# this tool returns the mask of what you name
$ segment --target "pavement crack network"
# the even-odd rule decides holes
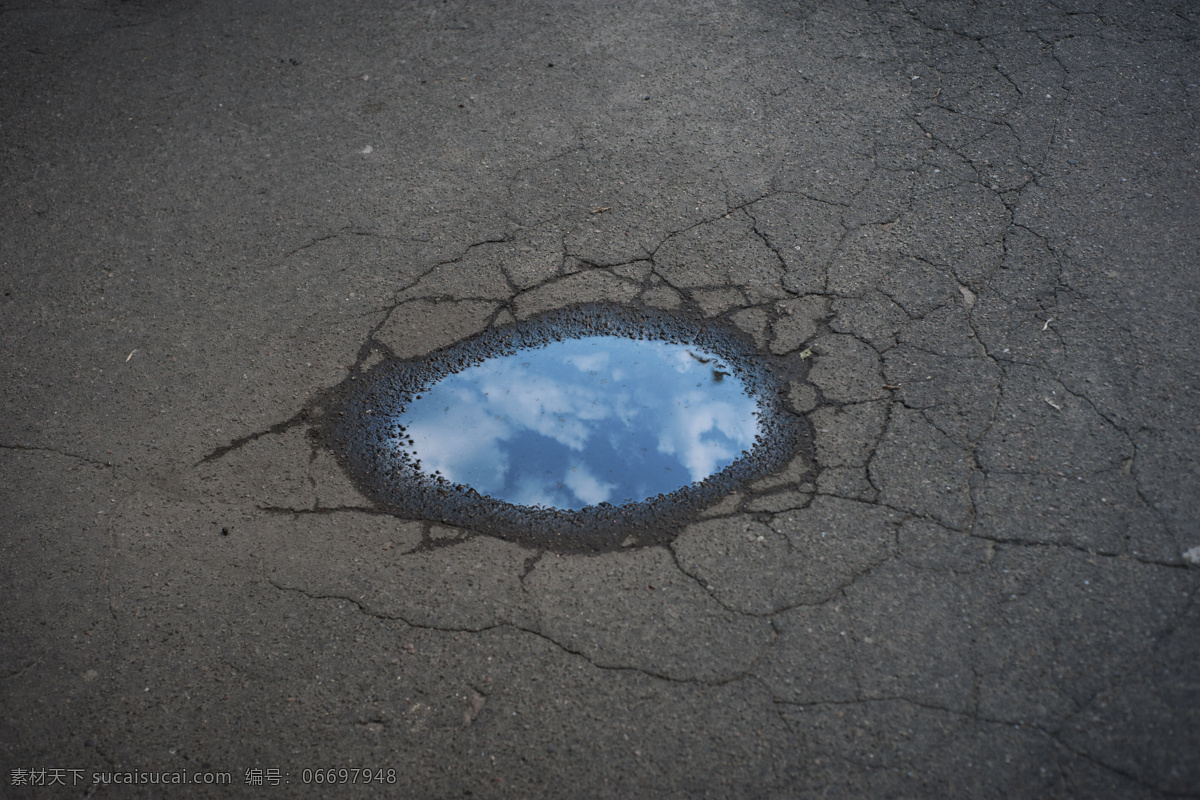
[[[471,250],[491,244],[504,244],[512,242],[512,232],[499,237],[489,238],[470,243],[452,258],[439,261],[430,265],[414,277],[401,285],[393,292],[391,305],[379,310],[388,312],[389,317],[400,305],[415,299],[428,299],[416,297],[400,298],[404,293],[418,286],[420,282],[433,273],[437,269],[459,263],[470,254]],[[387,322],[386,316],[369,335],[368,340]],[[517,228],[534,228],[543,223],[522,226],[514,223]],[[458,301],[469,298],[451,298]],[[505,274],[506,282],[512,283]],[[433,297],[437,295],[430,295],[426,297]]]
[[[725,210],[717,213],[711,217],[702,219],[678,229],[668,232],[659,241],[650,251],[646,259],[652,261],[658,252],[666,242],[695,228],[705,225],[712,224],[729,217],[736,211],[741,211],[756,203],[760,202],[771,197],[774,193],[767,193],[749,200],[744,201],[735,205],[731,205],[726,201]]]

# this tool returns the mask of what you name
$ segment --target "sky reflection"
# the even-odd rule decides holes
[[[395,420],[404,427],[394,444],[420,461],[420,471],[472,487],[480,493],[512,504],[574,510],[604,502],[617,505],[646,499],[708,477],[732,463],[753,445],[759,430],[757,407],[742,383],[720,359],[689,345],[603,335],[561,341],[490,360],[448,376],[423,393]]]

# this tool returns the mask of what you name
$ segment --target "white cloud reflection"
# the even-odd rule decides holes
[[[608,500],[615,488],[615,484],[602,482],[590,474],[586,466],[581,463],[576,462],[569,467],[563,482],[585,505],[595,505]]]
[[[690,346],[611,337],[591,337],[560,342],[487,361],[446,377],[411,404],[398,420],[414,443],[404,448],[421,460],[422,472],[439,472],[448,479],[510,503],[574,509],[603,502],[641,500],[708,477],[734,461],[753,444],[758,428],[756,405],[736,378],[714,358]]]
[[[746,414],[745,409],[728,402],[707,400],[703,392],[693,391],[675,401],[680,411],[670,417],[668,426],[657,441],[660,452],[677,456],[687,469],[693,482],[702,480],[731,463],[752,443],[757,432],[757,418]]]
[[[429,474],[439,472],[450,481],[475,485],[493,485],[503,481],[508,468],[507,454],[499,444],[510,436],[510,426],[491,415],[485,406],[475,401],[469,389],[457,388],[450,391],[440,415],[434,410],[406,426],[406,434],[414,441],[408,450],[419,455],[423,471]]]

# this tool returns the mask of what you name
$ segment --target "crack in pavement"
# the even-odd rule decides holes
[[[101,461],[82,455],[46,446],[40,446],[5,443],[0,443],[0,449],[18,452],[41,452],[52,453],[64,457],[79,460],[101,468],[115,468],[114,462]]]
[[[0,680],[14,680],[36,667],[42,662],[43,658],[37,658],[22,666],[6,674],[0,676]]]
[[[184,562],[206,601],[216,597],[206,615],[298,607],[298,618],[307,623],[347,613],[352,624],[361,614],[446,634],[434,637],[448,646],[450,669],[433,660],[421,668],[430,679],[460,679],[450,635],[470,643],[511,638],[517,650],[545,655],[545,662],[598,669],[630,671],[654,680],[598,680],[593,669],[582,673],[581,691],[602,690],[607,683],[722,685],[703,676],[755,688],[753,704],[738,708],[719,696],[695,705],[723,723],[727,713],[749,711],[748,724],[761,720],[780,732],[776,720],[799,737],[808,727],[793,711],[815,704],[784,699],[840,691],[868,710],[871,702],[895,702],[914,706],[891,716],[866,712],[861,719],[884,720],[871,734],[901,753],[896,765],[918,769],[935,781],[942,768],[953,774],[958,753],[952,739],[947,753],[932,753],[937,728],[972,730],[956,720],[971,720],[973,726],[1013,725],[996,717],[1027,714],[1038,726],[1030,726],[1030,752],[1049,765],[1057,758],[1063,782],[1057,792],[1083,791],[1083,781],[1114,782],[1118,774],[1140,786],[1169,794],[1163,787],[1179,780],[1155,769],[1156,757],[1133,740],[1154,717],[1150,710],[1114,708],[1100,712],[1102,700],[1138,703],[1145,696],[1170,702],[1181,678],[1149,674],[1170,667],[1175,674],[1186,665],[1173,647],[1191,640],[1197,585],[1178,558],[1178,544],[1186,539],[1190,497],[1185,465],[1181,485],[1174,489],[1166,447],[1186,455],[1187,415],[1168,416],[1170,396],[1160,401],[1156,392],[1187,390],[1163,389],[1166,383],[1152,372],[1164,358],[1160,352],[1136,357],[1131,367],[1105,363],[1122,349],[1137,350],[1155,344],[1136,308],[1119,308],[1089,271],[1103,270],[1111,254],[1084,254],[1075,234],[1104,238],[1085,224],[1117,224],[1107,208],[1090,218],[1073,211],[1069,192],[1090,191],[1091,176],[1072,178],[1060,162],[1093,146],[1097,173],[1114,161],[1153,167],[1133,153],[1121,153],[1122,136],[1186,134],[1186,106],[1175,123],[1181,128],[1162,134],[1150,112],[1127,128],[1090,131],[1093,137],[1067,148],[1067,137],[1080,136],[1089,114],[1113,121],[1127,93],[1155,94],[1154,104],[1177,104],[1192,96],[1180,73],[1165,75],[1177,84],[1154,82],[1158,75],[1122,87],[1082,70],[1111,57],[1102,46],[1130,61],[1163,53],[1166,59],[1188,54],[1196,13],[1180,5],[1124,15],[1115,4],[1095,20],[1086,4],[1078,14],[1058,6],[867,5],[810,10],[788,40],[773,40],[769,27],[756,46],[707,57],[701,48],[687,48],[694,67],[676,61],[678,51],[646,44],[645,72],[679,81],[679,91],[660,107],[622,101],[629,65],[613,65],[592,76],[573,73],[568,112],[585,110],[578,91],[592,92],[612,104],[609,119],[588,120],[586,113],[572,116],[583,123],[559,125],[539,150],[521,138],[542,139],[535,133],[562,113],[555,105],[554,85],[515,69],[490,76],[499,99],[500,83],[528,79],[538,110],[527,119],[475,117],[474,127],[450,123],[431,136],[428,150],[414,144],[410,165],[383,164],[383,159],[350,170],[326,157],[318,170],[302,169],[300,186],[330,188],[330,206],[324,196],[282,202],[266,197],[261,221],[241,226],[255,231],[214,244],[211,234],[240,211],[253,213],[257,206],[231,206],[224,217],[203,216],[199,201],[223,196],[214,179],[174,195],[148,191],[141,208],[132,199],[104,240],[113,239],[113,261],[130,258],[115,249],[136,250],[141,241],[160,244],[159,255],[146,255],[153,269],[170,270],[159,239],[181,230],[192,240],[182,272],[201,266],[200,260],[283,261],[272,286],[317,274],[345,251],[382,251],[380,266],[336,279],[369,283],[368,295],[380,298],[333,310],[317,323],[332,322],[340,329],[318,345],[326,349],[358,349],[348,379],[406,350],[422,328],[440,326],[439,333],[457,337],[459,332],[438,316],[456,301],[476,298],[462,313],[489,329],[512,324],[517,313],[613,290],[634,295],[627,305],[679,309],[699,320],[722,320],[758,341],[760,351],[809,347],[830,332],[849,336],[842,352],[817,346],[814,358],[795,358],[786,402],[791,409],[819,409],[827,420],[842,419],[836,438],[832,432],[825,453],[817,453],[806,478],[787,477],[741,493],[703,521],[720,518],[710,530],[722,548],[744,521],[771,526],[762,550],[745,549],[741,573],[711,570],[681,545],[666,545],[675,569],[654,553],[654,583],[678,576],[669,594],[620,596],[593,568],[576,559],[551,567],[544,551],[512,549],[478,539],[475,544],[427,558],[410,555],[437,547],[457,547],[474,529],[436,529],[428,522],[395,522],[384,509],[369,506],[347,484],[320,440],[309,441],[309,468],[301,468],[305,410],[207,452],[187,449],[186,461],[202,456],[184,475],[142,476],[132,490],[175,492],[172,506],[124,507],[124,517],[97,517],[102,523],[85,535],[104,551],[98,571],[110,622],[120,625],[107,652],[110,664],[133,663],[166,673],[183,662],[176,644],[147,643],[140,654],[122,652],[131,644],[142,646],[123,593],[136,592],[159,556],[173,569]],[[204,530],[202,521],[183,519],[212,512],[239,515],[267,532],[283,558],[297,558],[295,573],[281,564],[265,586],[239,562],[263,547],[253,536],[220,539],[191,533]],[[831,497],[868,503],[845,515],[854,528],[837,547],[846,546],[843,563],[823,566],[800,561],[811,525],[824,525],[820,504],[837,504]],[[355,578],[324,577],[333,522],[314,522],[319,515],[342,515],[338,532],[371,530],[350,543],[337,543],[363,557],[382,556],[371,551],[376,535],[401,529],[403,538],[387,560],[348,569]],[[814,638],[806,651],[803,631],[792,624],[807,617],[849,621],[861,638],[879,620],[891,627],[890,650],[868,649],[861,641],[851,643],[852,662],[838,661],[837,644]],[[693,92],[682,83],[724,62],[736,73],[746,56],[781,45],[778,59],[758,59],[747,78],[746,107],[720,109],[721,99],[702,85]],[[219,386],[197,406],[213,414],[227,413],[220,395],[222,359],[229,359],[239,333],[224,334],[223,347],[195,357],[209,369],[187,374],[180,366],[180,392]],[[250,151],[269,142],[283,152],[272,130],[265,124],[235,144],[234,179],[261,172],[264,180],[296,183],[295,169],[269,169]],[[802,763],[804,747],[785,750],[787,738],[762,742],[775,761],[759,767],[773,791],[818,774]],[[419,188],[442,212],[438,218],[417,208],[418,202],[373,198],[364,174],[388,179],[432,177]],[[468,596],[461,578],[474,562],[465,561],[469,548],[505,553],[504,567],[490,560],[487,578],[499,577],[503,586],[488,585],[491,608],[479,595]],[[67,448],[0,444],[0,452],[29,451],[31,458],[9,457],[18,467],[41,464],[37,451],[112,469],[111,463],[67,451],[79,439],[47,435]],[[812,734],[819,746],[837,753],[842,734],[843,758],[874,770],[866,754],[855,751],[853,731],[835,722],[823,734]],[[954,682],[937,687],[935,672],[905,679],[905,661],[936,651],[936,657],[953,659]],[[417,76],[398,66],[385,79],[373,73],[372,93],[398,107],[414,97],[400,85]],[[845,668],[853,675],[793,695],[783,688],[782,670],[832,673]],[[593,614],[584,597],[579,614],[561,607],[578,590],[561,577],[580,578],[591,583],[606,616],[594,624],[585,619]],[[700,741],[696,763],[704,762],[703,726],[698,735],[668,710],[657,723],[682,749]],[[455,38],[468,40],[454,69],[472,57],[491,59],[493,54],[477,48],[493,35],[511,36],[514,29],[479,29]],[[165,588],[135,613],[199,620],[199,609],[175,610]],[[906,607],[915,611],[907,618],[889,616],[904,593],[920,582],[946,592],[944,607],[915,592]],[[1021,586],[1021,602],[1005,607],[1007,578],[997,574],[1009,561],[1030,566]],[[315,712],[326,709],[283,707],[303,724],[322,732],[323,747],[350,739],[359,730],[325,738],[325,728]],[[863,366],[862,375],[879,375],[885,388],[820,378],[845,367],[845,372],[879,359],[878,368]],[[74,462],[47,458],[37,477],[46,472],[73,473],[97,485],[107,482]],[[233,623],[239,631],[285,631],[307,641],[288,619]],[[608,215],[590,217],[581,188],[618,199]],[[372,219],[397,211],[392,234],[341,222],[372,214]],[[414,48],[412,63],[427,71],[452,67],[450,57]],[[137,408],[100,428],[101,437],[146,419],[154,409]],[[53,205],[33,193],[25,201],[34,214],[19,213],[32,232]],[[336,116],[354,126],[357,98],[340,85]],[[1008,735],[993,729],[967,736],[977,748],[1004,745]],[[127,722],[136,739],[137,725],[153,724],[115,703],[101,708]],[[29,169],[46,178],[36,146],[14,143]],[[98,755],[127,761],[134,746],[119,743],[117,734]],[[0,679],[28,678],[43,668],[22,658]],[[627,603],[650,618],[641,624],[613,614],[613,602]],[[1116,724],[1115,745],[1090,724],[1090,711]],[[264,668],[265,680],[303,674],[306,656],[299,653],[287,673]],[[955,617],[959,595],[967,595],[973,623],[968,632]],[[910,742],[890,723],[912,713],[918,724]],[[733,268],[693,258],[693,243],[727,259]],[[741,674],[706,669],[708,662],[753,663]],[[831,570],[828,574],[786,575],[768,590],[772,570]],[[1093,574],[1112,578],[1100,589],[1075,586],[1075,579]],[[1084,598],[1085,610],[1065,609],[1041,598]],[[303,376],[278,380],[277,396],[303,387]],[[574,274],[598,273],[532,297],[532,293]],[[1009,770],[976,762],[974,772],[984,780]],[[846,397],[869,397],[885,405],[853,410]],[[438,592],[463,590],[454,607],[439,607]],[[397,598],[398,569],[419,586]],[[1143,627],[1154,628],[1160,642],[1143,654]],[[832,164],[843,174],[817,177],[800,173]],[[684,620],[680,628],[670,616],[701,610],[705,621]],[[784,305],[812,317],[784,325]],[[1171,610],[1183,605],[1175,587],[1192,591],[1188,606],[1176,617]],[[779,23],[773,9],[758,8],[756,22]],[[921,478],[946,476],[945,487],[935,485],[924,493]],[[292,535],[306,532],[293,520],[308,520],[305,553]],[[31,748],[55,740],[50,721]],[[471,165],[479,154],[494,161],[491,173]],[[41,246],[36,234],[18,246],[33,255]],[[799,521],[786,525],[787,510],[811,508]],[[654,631],[686,632],[673,641],[656,641]],[[89,231],[88,219],[96,210],[70,206]],[[389,718],[360,715],[358,724],[389,724]],[[1037,396],[1053,387],[1054,413]],[[717,590],[700,576],[739,575],[735,580],[716,580]],[[14,516],[23,527],[28,503],[24,496]],[[293,408],[249,418],[273,422]],[[1166,720],[1184,720],[1187,709],[1168,709]],[[404,616],[456,625],[412,625]],[[288,458],[280,475],[255,479]],[[517,725],[499,729],[525,745]],[[1073,686],[1055,678],[1075,672],[1083,677]],[[194,199],[201,215],[179,220]],[[429,570],[416,579],[408,565],[420,562]],[[828,645],[831,659],[826,666],[813,666]],[[388,647],[386,636],[368,645],[376,653]],[[1139,274],[1116,289],[1136,291]],[[1000,550],[1006,556],[990,568],[984,561]],[[335,136],[318,147],[345,149]],[[942,516],[955,520],[955,528],[932,524]],[[307,403],[319,412],[320,386]],[[410,294],[429,303],[403,307]],[[1036,646],[1040,653],[1016,653],[1019,645]],[[619,178],[644,187],[616,189]],[[889,510],[897,515],[893,528],[882,523]],[[320,180],[328,167],[338,177],[332,183]],[[817,588],[799,594],[800,577]],[[1025,437],[1021,444],[1003,439],[1015,431]],[[955,291],[968,287],[961,312]],[[415,757],[430,769],[447,763]],[[440,575],[447,566],[463,571],[450,578]],[[18,336],[19,354],[34,337]],[[869,550],[852,537],[874,537]],[[706,20],[699,36],[715,40]],[[339,198],[337,185],[344,178],[350,188]],[[746,635],[756,649],[735,646]],[[1149,232],[1167,230],[1147,218]],[[788,137],[806,140],[800,147],[790,147]],[[220,660],[210,649],[196,657]],[[1098,50],[1097,58],[1083,58],[1083,50]],[[1191,730],[1171,744],[1190,742]],[[418,256],[388,258],[411,249]],[[1070,495],[1070,502],[1057,503],[1055,494]],[[74,348],[78,330],[63,342]],[[364,578],[366,595],[352,581]],[[807,600],[777,607],[777,600]],[[649,663],[649,669],[625,666],[627,663]],[[909,82],[901,70],[923,77]],[[188,429],[181,421],[165,432]],[[499,636],[470,636],[502,629]],[[1171,310],[1184,314],[1182,298]],[[254,280],[234,281],[247,290]],[[1158,745],[1152,730],[1143,739]],[[168,395],[175,387],[153,387]]]
[[[289,418],[266,428],[231,440],[228,444],[215,449],[203,457],[192,466],[196,467],[219,459],[227,454],[255,441],[265,436],[282,434],[299,425],[306,424],[310,415],[307,409],[302,409]]]
[[[989,717],[974,711],[964,711],[913,698],[902,694],[859,697],[849,700],[825,700],[797,701],[774,699],[774,704],[781,709],[790,707],[802,712],[808,709],[830,707],[854,707],[861,708],[890,703],[900,703],[966,720],[973,723],[1007,728],[1031,730],[1043,736],[1065,751],[1143,787],[1174,797],[1194,797],[1192,793],[1171,791],[1161,786],[1097,758],[1062,741],[1060,732],[1034,723],[1013,721]],[[879,770],[897,770],[906,768],[883,765],[869,760],[850,760],[844,753],[838,752],[839,757],[844,758],[862,767]],[[793,733],[800,733],[784,718],[785,722]],[[832,754],[836,751],[821,751]]]
[[[580,658],[596,669],[617,672],[634,672],[656,679],[676,684],[716,687],[729,685],[743,679],[766,657],[777,638],[773,638],[754,659],[750,667],[727,678],[718,680],[706,680],[698,678],[681,678],[643,667],[598,663],[583,650],[574,648],[539,630],[509,621],[505,621],[479,626],[438,626],[413,622],[400,615],[390,614],[372,609],[360,599],[338,594],[313,593],[301,587],[288,586],[266,577],[268,583],[280,591],[299,594],[312,600],[335,600],[350,603],[363,614],[374,618],[400,622],[415,629],[439,632],[472,634],[501,629],[510,629],[544,640],[570,655]]]

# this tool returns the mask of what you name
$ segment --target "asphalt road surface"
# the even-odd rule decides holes
[[[1200,153],[1200,8],[1189,2],[511,2],[298,3],[65,1],[0,4],[0,797],[796,797],[1200,797]],[[731,331],[769,357],[806,356],[786,400],[811,426],[813,442],[776,475],[738,487],[665,543],[589,553],[530,547],[471,530],[383,513],[351,481],[321,433],[331,391],[384,359],[420,357],[479,333],[587,302],[656,309]]]

